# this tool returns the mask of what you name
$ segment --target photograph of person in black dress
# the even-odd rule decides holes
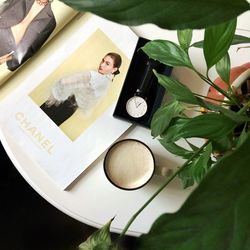
[[[40,49],[45,42],[56,27],[56,21],[51,6],[52,0],[6,0],[0,4],[0,64],[6,63],[9,70],[13,71],[16,69]]]

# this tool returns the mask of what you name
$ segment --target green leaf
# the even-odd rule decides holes
[[[159,83],[172,95],[179,101],[193,104],[200,105],[200,101],[196,98],[190,89],[179,81],[171,78],[167,76],[160,74],[154,71],[155,74],[158,79]]]
[[[96,250],[107,250],[114,249],[112,244],[109,230],[110,228],[111,222],[114,220],[112,219],[100,229],[98,230],[94,233],[84,242],[79,245],[78,250],[91,250],[95,249]]]
[[[225,116],[221,114],[211,113],[205,113],[207,114],[200,115],[193,118],[188,121],[181,129],[178,136],[180,138],[186,138],[197,137],[209,139],[215,139],[220,138],[226,135],[232,131],[235,127],[238,124],[233,121]]]
[[[175,67],[176,66],[181,66],[191,68],[193,68],[192,64],[186,51],[183,49],[178,45],[171,41],[163,40],[154,40],[145,44],[142,48],[142,49],[149,57],[159,61],[160,62],[167,65]]]
[[[92,249],[95,250],[118,250],[118,247],[113,245],[108,244],[107,242],[103,242],[99,244]]]
[[[169,126],[164,132],[161,136],[161,143],[167,143],[176,141],[182,137],[179,136],[180,132],[184,126],[190,119],[191,118],[187,118],[177,117],[175,118],[173,118]]]
[[[204,177],[207,173],[211,166],[210,164],[209,166],[209,161],[211,157],[212,149],[212,145],[210,142],[205,148],[202,153],[198,156],[192,164],[191,166],[192,176],[194,178],[195,182],[199,183]]]
[[[186,142],[193,151],[197,151],[199,148],[193,144],[188,140],[187,139],[185,140]]]
[[[91,12],[110,20],[129,25],[137,25],[145,23],[154,23],[161,27],[169,29],[187,29],[202,28],[217,24],[231,19],[236,17],[249,9],[249,3],[245,0],[224,0],[210,1],[202,0],[193,2],[189,0],[176,1],[170,0],[135,0],[90,0],[59,0],[76,9],[85,12]]]
[[[222,154],[232,149],[233,145],[233,130],[231,134],[230,132],[229,134],[222,137],[218,139],[214,139],[212,142],[213,150],[213,152],[218,154]]]
[[[230,84],[229,82],[231,66],[230,62],[230,58],[228,53],[226,53],[226,55],[219,60],[216,64],[216,70],[219,75],[224,82],[228,85],[228,88],[230,88]]]
[[[232,44],[233,45],[241,44],[246,43],[250,43],[250,37],[246,37],[241,35],[237,35],[237,33],[234,37]]]
[[[224,23],[211,27],[210,27],[205,30],[204,41],[204,54],[207,66],[208,70],[209,69],[214,65],[223,57],[224,57],[228,50],[232,42],[234,35],[236,27],[236,19]]]
[[[179,156],[183,158],[184,159],[188,159],[192,156],[193,156],[195,152],[191,151],[188,150],[180,146],[175,143],[171,142],[168,143],[163,140],[164,139],[159,139],[159,141],[164,148],[171,153],[177,156]]]
[[[169,127],[164,133],[164,141],[169,142],[176,141],[182,138],[190,138],[195,137],[202,138],[211,139],[211,140],[220,138],[228,134],[236,127],[237,123],[236,123],[222,114],[211,113],[207,113],[202,115],[197,116],[191,119],[187,119],[181,123],[178,121],[174,125]]]
[[[157,249],[180,250],[225,250],[246,250],[250,249],[250,222],[249,218],[250,198],[250,170],[249,166],[250,158],[249,150],[250,146],[250,137],[248,136],[247,140],[233,153],[222,158],[216,164],[186,201],[179,211],[172,213],[162,215],[155,221],[148,234],[143,235],[138,239],[137,250],[152,250]]]
[[[242,145],[245,141],[247,138],[249,134],[249,131],[247,134],[246,129],[247,128],[244,128],[241,133],[237,141],[236,147],[238,147]]]
[[[194,183],[194,177],[193,179],[190,169],[191,164],[192,166],[192,162],[190,162],[183,171],[181,171],[178,175],[178,176],[181,180],[182,181],[183,189],[185,189],[194,185],[195,181]]]
[[[194,185],[195,182],[198,183],[201,181],[210,169],[213,163],[211,159],[212,148],[211,143],[209,143],[202,152],[189,163],[182,172],[179,173],[178,176],[181,180],[183,185],[183,188],[187,188],[193,185]]]
[[[225,116],[229,118],[233,121],[240,124],[241,123],[250,121],[250,117],[243,115],[245,114],[240,114],[229,109],[225,108],[221,105],[214,104],[214,103],[202,100],[198,98],[196,98],[200,100],[200,105],[205,108],[210,110],[219,112],[223,114]]]
[[[168,127],[170,122],[174,117],[179,116],[179,115],[183,110],[183,108],[178,101],[174,101],[170,103],[161,107],[155,112],[151,122],[151,134],[154,138],[155,137],[159,135]]]
[[[177,30],[177,35],[180,46],[186,51],[187,51],[191,43],[192,37],[192,31],[191,29],[188,29],[184,30]]]
[[[248,37],[243,36],[235,34],[232,42],[231,45],[234,45],[246,43],[250,43],[250,38]],[[203,43],[204,45],[203,41],[199,41],[194,43],[190,46],[192,47],[201,48],[203,48]]]
[[[202,40],[203,41],[199,41],[194,43],[190,45],[190,47],[194,47],[202,49],[204,45],[204,41]]]

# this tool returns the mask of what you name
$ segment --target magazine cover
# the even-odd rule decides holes
[[[41,47],[69,22],[77,13],[77,12],[60,2],[55,0],[55,1],[46,0],[42,1],[32,0],[6,0],[0,2],[0,83],[2,84],[12,73],[41,49]]]
[[[118,120],[112,116],[114,108],[125,78],[138,38],[128,27],[113,23],[88,13],[79,16],[60,34],[56,38],[52,46],[45,51],[47,55],[46,60],[40,61],[39,67],[33,68],[26,72],[28,76],[22,84],[1,103],[1,127],[33,158],[63,190],[111,145],[116,139],[130,127],[131,123]],[[9,114],[3,113],[7,106],[10,110]]]

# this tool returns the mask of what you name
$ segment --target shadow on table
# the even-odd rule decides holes
[[[80,222],[66,215],[54,207],[44,199],[26,182],[13,165],[6,154],[1,144],[0,146],[1,158],[0,185],[0,193],[1,197],[0,208],[0,219],[1,223],[0,232],[0,249],[7,250],[76,250],[78,245],[83,241],[85,241],[96,229]],[[131,237],[127,237],[124,242],[123,249],[134,249],[134,244],[135,238]],[[111,234],[114,239],[117,237],[117,234]]]

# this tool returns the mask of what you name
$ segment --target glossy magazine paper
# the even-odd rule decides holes
[[[73,181],[115,141],[122,134],[130,127],[131,123],[115,119],[112,114],[126,75],[138,38],[128,27],[116,24],[88,13],[84,15],[80,14],[56,36],[50,44],[43,49],[41,56],[25,69],[26,73],[21,85],[6,98],[2,102],[0,107],[1,117],[1,126],[9,135],[30,157],[40,167],[57,183],[60,188],[64,189]],[[7,106],[10,112],[4,112]]]
[[[45,5],[40,5],[34,0],[7,0],[0,2],[0,84],[3,84],[9,77],[15,73],[15,71],[32,57],[59,31],[78,13],[59,1],[50,1]]]

